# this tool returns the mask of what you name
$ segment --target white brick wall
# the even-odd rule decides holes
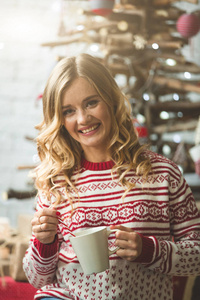
[[[60,15],[56,8],[61,2],[57,0],[0,0],[0,216],[8,216],[11,220],[12,226],[16,225],[17,214],[31,210],[34,202],[33,200],[23,201],[10,200],[6,203],[2,201],[2,193],[10,188],[22,190],[31,188],[27,184],[29,180],[28,175],[29,171],[26,170],[20,171],[16,168],[21,165],[33,165],[33,157],[36,153],[35,144],[25,139],[25,136],[35,137],[37,133],[33,127],[41,121],[41,101],[36,105],[36,97],[42,92],[48,76],[55,63],[55,59],[57,55],[74,55],[80,51],[80,47],[69,46],[57,47],[52,49],[47,47],[41,47],[40,44],[44,42],[56,40],[60,19]],[[65,3],[66,10],[65,23],[67,27],[72,26],[72,22],[76,13],[77,1],[69,1]]]
[[[27,171],[16,171],[17,165],[32,164],[32,157],[35,152],[35,148],[34,144],[24,139],[25,135],[35,136],[34,125],[38,122],[41,113],[39,108],[35,107],[35,101],[37,94],[41,92],[41,89],[46,76],[47,64],[51,58],[47,53],[47,49],[40,48],[40,43],[47,33],[47,37],[50,29],[54,33],[56,29],[56,24],[52,22],[52,28],[49,27],[45,28],[42,24],[49,23],[51,16],[49,9],[49,1],[15,1],[9,0],[5,1],[0,1],[1,10],[0,11],[0,42],[2,46],[0,52],[0,148],[0,193],[10,187],[22,189],[26,187],[27,175]],[[44,15],[42,18],[42,9],[44,9]],[[46,8],[49,14],[45,13]],[[39,22],[41,26],[40,30]]]

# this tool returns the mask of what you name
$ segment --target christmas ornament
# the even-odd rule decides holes
[[[200,28],[200,20],[198,16],[193,13],[191,14],[187,14],[185,13],[178,18],[176,26],[178,31],[182,36],[186,38],[190,38],[198,33],[198,32]]]
[[[138,137],[141,144],[146,144],[148,141],[148,132],[147,128],[144,124],[140,124],[137,119],[133,118],[132,120],[135,130],[136,134]]]
[[[38,95],[36,99],[37,100],[39,100],[43,98],[43,94],[42,93]]]
[[[111,13],[115,3],[115,0],[90,0],[90,3],[91,9],[94,13],[98,15],[105,16],[109,15]]]

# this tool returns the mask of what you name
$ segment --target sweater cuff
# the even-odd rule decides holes
[[[58,237],[56,234],[54,241],[50,244],[45,244],[41,243],[38,239],[35,238],[33,242],[34,246],[35,246],[39,253],[42,258],[48,258],[56,254],[58,250]]]
[[[139,257],[137,257],[134,261],[134,262],[143,263],[147,263],[147,264],[152,262],[153,258],[154,250],[155,250],[154,243],[152,239],[148,237],[146,237],[138,233],[142,239],[142,251]]]

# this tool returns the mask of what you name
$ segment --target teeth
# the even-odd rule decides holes
[[[82,130],[83,133],[87,133],[91,131],[96,129],[98,126],[99,125],[96,125],[88,129],[84,130]]]

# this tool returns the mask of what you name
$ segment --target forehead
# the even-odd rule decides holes
[[[66,90],[64,93],[63,98],[62,105],[71,104],[70,102],[81,101],[88,97],[92,95],[96,95],[98,94],[96,90],[93,86],[94,85],[90,84],[88,80],[84,78],[81,77],[77,78],[72,82],[72,83]]]

